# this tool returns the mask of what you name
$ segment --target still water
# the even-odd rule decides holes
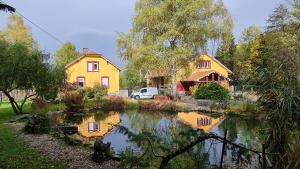
[[[132,132],[137,133],[144,131],[154,132],[161,137],[165,137],[167,141],[171,139],[170,135],[171,135],[175,132],[179,132],[184,129],[190,128],[195,129],[199,129],[207,133],[212,132],[223,137],[225,129],[228,129],[228,139],[236,143],[240,143],[249,148],[260,150],[260,145],[258,136],[260,122],[253,120],[246,120],[236,117],[232,117],[216,116],[212,117],[208,115],[195,112],[180,112],[176,114],[145,112],[129,111],[124,113],[116,112],[99,113],[87,114],[83,116],[78,116],[63,115],[56,119],[57,123],[69,123],[78,126],[79,135],[86,141],[93,141],[97,138],[102,138],[104,142],[110,142],[113,149],[118,154],[127,148],[133,149],[135,151],[140,151],[140,147],[138,147],[136,143],[129,141],[127,135],[118,132],[118,126],[124,126]],[[207,160],[210,165],[217,165],[220,160],[220,153],[222,148],[222,144],[218,142],[209,140],[202,144],[201,152],[207,154]],[[228,148],[225,154],[224,159],[225,163],[230,164],[235,162],[235,156],[238,152],[238,150]],[[257,163],[256,157],[251,155],[250,163]]]

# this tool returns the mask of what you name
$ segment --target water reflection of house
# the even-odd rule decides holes
[[[212,117],[201,114],[194,112],[187,113],[181,112],[182,113],[178,113],[178,117],[180,121],[191,126],[192,127],[197,129],[201,129],[205,131],[203,132],[210,132],[214,127],[218,125],[223,121],[224,117],[222,116],[221,116],[217,118]]]
[[[83,119],[82,123],[78,125],[78,130],[80,135],[86,138],[101,137],[102,137],[106,134],[113,129],[114,126],[120,123],[120,117],[119,113],[114,112],[110,112],[108,116],[105,119],[101,120],[97,120],[94,115],[90,116],[87,117]]]

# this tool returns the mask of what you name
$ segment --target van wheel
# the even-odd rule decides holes
[[[137,100],[141,99],[140,98],[140,96],[135,96],[134,98]]]

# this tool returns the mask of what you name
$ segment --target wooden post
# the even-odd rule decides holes
[[[212,81],[215,81],[214,73],[212,73]]]
[[[262,144],[262,169],[266,169],[266,159],[265,148],[265,144]]]
[[[225,129],[224,139],[223,144],[221,155],[220,165],[220,169],[222,169],[223,157],[224,151],[225,153],[226,145],[227,131],[229,130]]]

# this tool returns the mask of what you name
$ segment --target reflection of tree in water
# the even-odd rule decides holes
[[[261,147],[261,143],[258,141],[262,136],[257,132],[258,128],[262,128],[262,124],[256,119],[244,119],[236,117],[232,117],[225,119],[222,124],[218,127],[219,131],[221,134],[219,135],[224,135],[225,128],[226,129],[228,129],[228,137],[227,135],[228,140],[238,143],[242,144],[249,148],[258,149],[258,147]],[[230,158],[231,162],[227,160],[227,164],[232,162],[236,167],[246,167],[242,165],[253,166],[256,160],[256,165],[257,163],[257,156],[247,151],[237,148],[233,146],[227,146],[227,150],[228,156],[230,153],[231,160]]]
[[[144,130],[149,130],[157,128],[159,123],[162,119],[162,116],[158,115],[160,114],[152,113],[148,113],[142,112],[132,111],[126,113],[129,119],[130,123],[130,127],[135,130],[134,132],[138,133]]]
[[[149,140],[151,140],[152,147],[156,154],[166,154],[171,152],[172,150],[180,148],[183,145],[192,140],[195,135],[196,131],[187,126],[182,124],[176,120],[169,120],[168,122],[164,122],[158,121],[155,123],[150,122],[150,124],[154,124],[151,128],[144,132],[134,139],[135,143],[141,148],[141,152],[134,155],[137,158],[141,156],[149,147]],[[168,168],[188,169],[192,169],[205,168],[208,164],[208,152],[205,151],[204,147],[204,143],[201,143],[184,153],[171,160],[168,165]],[[143,163],[141,166],[144,168],[149,168],[153,167],[157,169],[160,164],[160,159],[155,157],[152,151],[147,151],[147,153],[140,159],[138,161]],[[129,152],[124,152],[123,155],[126,154],[127,156]],[[132,159],[132,156],[129,158]]]
[[[98,112],[92,115],[93,117],[94,115],[95,121],[102,121],[106,119],[111,113],[109,112]],[[91,117],[89,116],[90,117],[85,117],[87,118]]]
[[[236,120],[231,118],[227,118],[227,120],[226,118],[220,126],[219,127],[223,130],[221,130],[222,132],[226,130],[224,129],[228,129],[228,139],[235,142],[238,137],[237,134],[237,123],[236,125],[237,121]],[[225,134],[223,133],[222,133],[223,135]]]
[[[86,115],[76,114],[66,113],[68,114],[65,114],[63,118],[64,118],[64,123],[74,124],[78,125],[82,123],[83,119],[87,116]]]

